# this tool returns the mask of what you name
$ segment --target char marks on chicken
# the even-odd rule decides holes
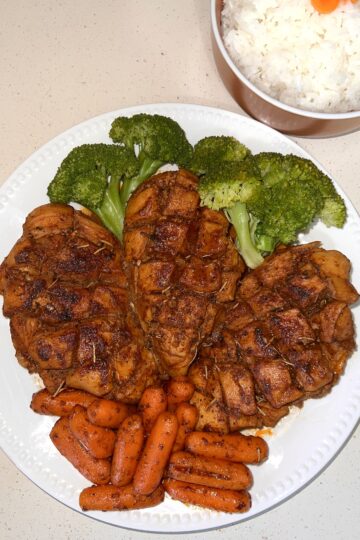
[[[49,204],[40,207],[31,212],[25,222],[22,235],[0,267],[0,292],[4,295],[3,314],[10,318],[10,329],[19,363],[31,372],[38,372],[46,387],[53,393],[63,386],[80,388],[101,396],[108,396],[136,403],[147,384],[157,381],[158,371],[151,353],[143,346],[143,335],[136,319],[128,309],[127,285],[122,266],[122,251],[116,238],[96,221],[67,205]]]
[[[290,404],[301,405],[305,399],[325,395],[338,380],[355,346],[353,320],[349,306],[358,300],[358,294],[349,281],[350,261],[338,251],[322,249],[318,242],[290,247],[281,246],[252,272],[247,270],[235,246],[232,229],[223,214],[200,206],[196,177],[184,170],[161,173],[144,182],[134,193],[128,202],[125,219],[124,254],[118,241],[93,218],[66,205],[49,204],[35,209],[26,219],[22,235],[0,267],[0,293],[4,296],[3,313],[8,318],[18,361],[32,373],[38,373],[52,393],[65,386],[80,388],[95,394],[134,403],[138,401],[144,388],[171,376],[188,374],[196,389],[191,401],[200,409],[197,429],[224,433],[252,427],[273,426],[288,413]]]
[[[286,415],[290,404],[301,404],[306,398],[321,396],[330,390],[344,370],[345,365],[355,346],[353,321],[349,305],[357,301],[359,295],[349,281],[350,261],[338,251],[325,251],[318,242],[289,247],[281,246],[256,269],[245,276],[237,290],[235,302],[218,317],[211,340],[202,347],[198,359],[188,372],[197,389],[192,400],[200,408],[200,418],[198,428],[226,432],[249,427],[274,426],[282,416]]]
[[[196,177],[184,170],[161,173],[147,180],[132,196],[127,206],[124,237],[125,261],[129,283],[130,297],[147,338],[149,346],[165,372],[172,376],[185,374],[196,356],[202,342],[211,334],[219,307],[234,300],[238,280],[245,270],[245,266],[236,249],[231,233],[229,223],[223,214],[200,206]]]

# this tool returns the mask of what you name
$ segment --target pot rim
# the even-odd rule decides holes
[[[223,58],[236,76],[243,84],[264,100],[281,109],[287,112],[311,118],[323,120],[340,120],[360,117],[360,111],[354,111],[343,113],[323,113],[301,109],[283,103],[267,94],[258,88],[242,74],[231,58],[224,44],[220,31],[217,19],[217,5],[219,0],[211,0],[211,24],[216,43],[221,53]]]

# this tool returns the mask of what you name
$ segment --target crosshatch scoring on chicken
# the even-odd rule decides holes
[[[136,319],[128,309],[127,284],[122,268],[122,251],[116,238],[93,219],[69,206],[57,204],[48,204],[31,211],[25,222],[22,235],[2,264],[0,271],[0,291],[4,297],[3,311],[5,316],[10,317],[10,328],[18,362],[31,372],[38,372],[50,392],[55,392],[65,386],[84,389],[99,396],[107,395],[130,402],[136,402],[147,385],[158,380],[158,370],[151,353],[143,346],[143,334]]]
[[[251,427],[273,426],[288,413],[290,404],[301,405],[306,398],[324,396],[338,380],[355,346],[353,320],[349,306],[358,300],[358,294],[350,282],[350,261],[338,251],[323,249],[318,242],[288,247],[280,246],[256,270],[248,271],[236,248],[232,228],[223,214],[200,206],[196,177],[184,170],[157,174],[146,181],[134,192],[127,205],[123,249],[116,238],[93,217],[66,205],[56,204],[43,205],[29,214],[23,227],[23,234],[0,266],[0,293],[4,296],[3,313],[9,318],[12,338],[19,363],[31,373],[38,373],[52,394],[66,387],[83,389],[97,395],[137,404],[145,388],[174,376],[187,374],[196,388],[190,402],[198,408],[199,417],[196,429],[226,433]]]
[[[224,432],[245,428],[275,425],[279,419],[288,413],[290,404],[301,404],[305,398],[322,396],[330,390],[344,370],[347,360],[355,348],[353,320],[349,305],[357,301],[359,295],[349,281],[350,263],[344,255],[337,251],[322,249],[318,242],[290,247],[280,247],[256,269],[245,276],[237,289],[235,301],[220,314],[210,340],[204,344],[196,361],[190,368],[189,376],[197,388],[192,400],[201,411],[198,428]]]
[[[219,306],[234,299],[237,282],[245,270],[245,266],[236,249],[230,230],[229,223],[223,214],[200,206],[200,201],[197,189],[197,178],[185,170],[160,173],[144,182],[129,201],[126,212],[124,241],[126,270],[129,282],[130,296],[143,329],[148,338],[150,348],[165,371],[173,376],[186,374],[189,366],[194,359],[203,340],[211,334]]]

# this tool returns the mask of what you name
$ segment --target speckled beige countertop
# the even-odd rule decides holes
[[[162,102],[194,103],[217,107],[244,114],[223,87],[216,71],[211,50],[209,8],[209,0],[10,0],[0,0],[0,107],[1,139],[0,184],[26,158],[47,141],[75,124],[104,112],[139,104]],[[244,523],[225,529],[191,535],[195,539],[243,538],[261,540],[291,539],[304,540],[355,540],[360,535],[360,432],[358,428],[342,451],[323,473],[297,495],[273,510]],[[5,454],[0,452],[0,536],[1,540],[22,539],[140,539],[155,536],[119,529],[93,520],[64,506],[43,492],[17,470]],[[342,137],[324,140],[298,139],[298,143],[320,161],[337,180],[359,210],[360,206],[360,132]],[[187,535],[174,535],[181,539]]]

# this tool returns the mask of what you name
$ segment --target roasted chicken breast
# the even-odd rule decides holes
[[[30,213],[25,222],[22,235],[0,267],[0,292],[4,297],[3,314],[10,319],[11,334],[19,362],[32,373],[38,373],[52,394],[65,386],[84,389],[97,395],[115,398],[135,404],[146,387],[172,376],[187,374],[196,387],[192,400],[199,410],[198,429],[225,432],[251,427],[273,426],[287,413],[291,404],[300,406],[306,398],[320,396],[328,392],[340,377],[355,346],[353,320],[349,306],[358,300],[358,294],[350,282],[350,261],[338,251],[322,249],[318,242],[288,247],[281,246],[254,271],[247,270],[234,244],[233,231],[224,215],[200,206],[196,177],[184,170],[159,173],[143,183],[130,198],[125,216],[124,247],[96,219],[65,205],[50,204],[39,207]]]
[[[182,170],[161,173],[144,182],[132,196],[127,206],[124,237],[125,263],[129,284],[130,298],[147,338],[149,347],[166,373],[172,376],[185,374],[198,352],[201,343],[211,334],[215,318],[220,306],[230,302],[234,299],[237,282],[245,270],[245,266],[235,247],[228,222],[223,214],[201,207],[197,187],[197,178],[188,172]]]
[[[289,404],[301,404],[306,398],[320,396],[329,391],[343,371],[347,360],[355,347],[353,322],[349,305],[357,301],[359,295],[349,281],[350,264],[347,258],[337,251],[326,251],[316,243],[279,248],[256,269],[245,276],[237,290],[235,302],[218,316],[211,338],[201,349],[198,359],[189,370],[189,375],[197,388],[192,401],[201,409],[198,428],[226,432],[248,427],[272,426],[287,413]]]
[[[19,362],[31,372],[38,372],[47,388],[53,393],[63,386],[81,388],[100,396],[105,395],[131,402],[137,401],[146,385],[153,383],[158,379],[158,369],[150,351],[145,349],[143,334],[137,320],[128,308],[127,282],[122,267],[122,252],[116,238],[96,221],[67,205],[48,204],[31,211],[25,222],[22,235],[0,267],[0,292],[4,295],[3,314],[10,318],[10,329]]]

